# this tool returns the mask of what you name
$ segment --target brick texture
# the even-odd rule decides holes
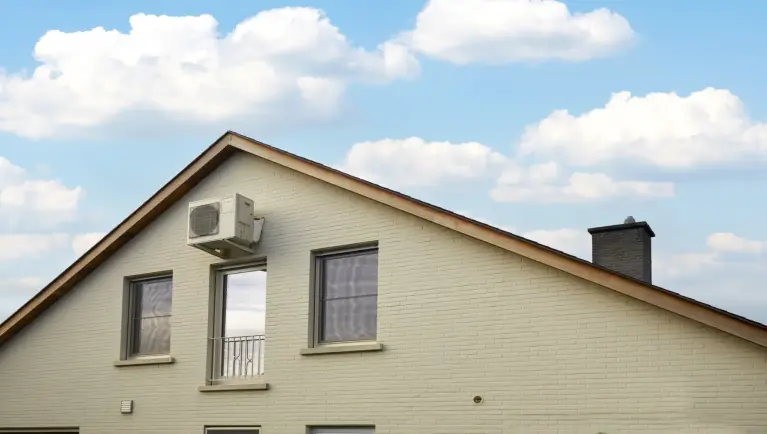
[[[428,434],[767,433],[767,353],[765,349],[355,195],[245,154],[233,157],[13,340],[0,349],[0,426],[79,426],[82,433],[202,433],[204,424],[261,424],[265,434],[303,434],[308,424],[375,424],[377,434]],[[213,257],[185,245],[187,201],[237,191],[255,200],[257,211],[267,218],[259,253],[268,259],[266,378],[273,388],[266,391],[199,393],[198,386],[204,384],[210,272]],[[307,343],[310,250],[372,240],[380,241],[379,340],[387,346],[384,352],[305,356],[298,353]],[[168,269],[174,272],[172,343],[173,365],[116,368],[121,330],[121,296],[123,276]],[[120,399],[135,399],[135,413],[128,416],[119,413]],[[482,395],[484,403],[474,404],[474,395]]]
[[[592,234],[592,259],[594,263],[634,278],[650,283],[652,282],[652,252],[651,243],[652,239],[646,229],[642,227],[633,227],[624,229],[613,229],[609,231]]]

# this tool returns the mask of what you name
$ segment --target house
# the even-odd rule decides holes
[[[651,228],[642,221],[592,229],[594,264],[358,179],[229,131],[4,323],[0,324],[0,433],[145,433],[312,434],[691,433],[767,433],[767,330],[766,326],[651,285]],[[249,243],[216,240],[215,231],[225,227]]]

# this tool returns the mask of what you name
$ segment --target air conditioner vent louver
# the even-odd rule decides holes
[[[214,235],[218,234],[219,230],[220,212],[220,203],[210,203],[194,207],[190,212],[190,238]]]

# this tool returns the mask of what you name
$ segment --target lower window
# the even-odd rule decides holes
[[[80,433],[78,429],[63,429],[51,428],[43,429],[45,428],[27,429],[9,429],[0,428],[0,433],[5,434],[70,434],[76,434]]]
[[[260,429],[252,427],[209,427],[205,429],[205,434],[260,434]]]
[[[375,428],[371,427],[366,427],[364,428],[360,427],[356,428],[348,427],[319,427],[315,428],[310,428],[310,434],[375,434]]]

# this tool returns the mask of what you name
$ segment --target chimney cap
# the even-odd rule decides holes
[[[619,231],[633,229],[643,229],[647,232],[650,237],[656,237],[654,232],[646,221],[636,222],[632,216],[630,216],[625,219],[624,223],[620,224],[605,226],[590,228],[588,230],[589,233],[593,235],[595,234],[614,231]]]

